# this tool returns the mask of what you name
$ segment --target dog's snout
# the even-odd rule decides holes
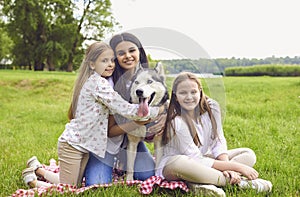
[[[143,96],[143,90],[138,89],[137,91],[136,89],[136,95],[140,97]]]

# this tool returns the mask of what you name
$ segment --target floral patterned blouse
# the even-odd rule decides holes
[[[104,157],[106,150],[107,144],[108,118],[110,113],[112,114],[117,113],[127,118],[135,120],[141,119],[137,114],[138,108],[138,104],[130,104],[121,97],[112,87],[107,80],[96,73],[95,73],[89,77],[89,78],[83,86],[79,96],[75,118],[65,125],[65,130],[59,138],[59,141],[66,142],[73,146],[93,153],[100,157]],[[157,107],[150,107],[149,113],[146,118],[151,118],[157,116],[159,108]]]

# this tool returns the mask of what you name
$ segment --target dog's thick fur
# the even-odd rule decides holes
[[[167,106],[167,102],[169,97],[165,81],[165,77],[162,65],[159,62],[154,69],[149,69],[141,68],[138,70],[133,78],[132,83],[130,90],[130,99],[132,103],[139,103],[143,101],[141,100],[147,99],[148,103],[148,106],[160,106],[164,105]],[[133,180],[134,162],[136,157],[137,147],[138,143],[146,138],[148,139],[153,137],[152,141],[153,141],[155,150],[154,154],[156,159],[156,167],[160,160],[162,155],[161,142],[161,136],[163,135],[157,136],[153,135],[149,137],[147,133],[147,129],[146,126],[142,126],[137,129],[127,133],[128,140],[127,151],[127,171],[126,180]]]

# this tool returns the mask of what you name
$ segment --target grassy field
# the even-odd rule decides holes
[[[273,184],[273,191],[271,196],[300,196],[300,169],[300,135],[300,78],[244,77],[227,77],[223,79],[226,94],[226,116],[224,120],[224,129],[229,148],[250,147],[256,152],[257,160],[255,167],[260,173],[261,178],[270,180]],[[20,188],[26,188],[21,177],[21,172],[25,167],[27,159],[35,155],[44,163],[49,163],[50,158],[57,158],[57,139],[62,132],[67,121],[67,111],[70,103],[72,87],[75,79],[75,73],[50,72],[14,71],[0,70],[0,130],[1,134],[0,143],[0,148],[3,152],[0,157],[0,196],[9,196]],[[88,191],[78,196],[140,196],[136,186],[115,186],[108,188]],[[224,187],[227,196],[264,196],[264,194],[257,194],[251,190],[240,190],[236,187]],[[157,189],[149,196],[193,196],[190,194],[183,194],[179,191],[167,191]],[[171,79],[168,79],[168,87],[171,83]]]

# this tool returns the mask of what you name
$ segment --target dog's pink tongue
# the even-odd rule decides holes
[[[149,111],[148,103],[148,99],[146,99],[141,102],[140,103],[138,111],[138,116],[143,117],[148,115]]]

